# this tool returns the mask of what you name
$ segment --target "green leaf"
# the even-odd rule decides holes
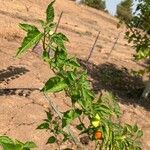
[[[47,112],[46,110],[47,118],[50,122],[52,120],[52,116],[51,112]]]
[[[29,142],[31,141],[27,142],[26,142],[24,146],[24,148],[28,148],[29,149],[33,148],[37,148],[36,144],[33,142]]]
[[[67,58],[67,53],[63,50],[58,50],[58,55],[59,59],[64,60],[68,59]]]
[[[61,91],[67,87],[67,85],[65,81],[61,78],[59,76],[55,76],[55,77],[50,78],[46,83],[42,90],[42,91],[47,92],[57,92]]]
[[[17,144],[22,145],[24,145],[24,143],[20,142],[22,141],[16,140],[15,141],[16,146]]]
[[[52,124],[53,122],[53,126],[54,132],[53,133],[57,134],[57,135],[61,133],[61,128],[60,130],[59,125],[57,121],[53,121]]]
[[[42,58],[45,62],[49,62],[50,58],[49,60],[49,53],[47,51],[43,51]]]
[[[110,108],[103,104],[102,104],[97,103],[93,104],[93,109],[101,114],[103,114],[105,117],[113,114],[112,110]]]
[[[12,144],[6,143],[8,144],[4,143],[2,144],[3,150],[23,150],[23,146],[19,144],[15,145],[16,144]]]
[[[138,126],[136,125],[133,126],[133,131],[136,132],[138,131]]]
[[[20,48],[18,48],[16,56],[22,55],[21,54],[26,52],[29,48],[33,46],[37,43],[39,42],[43,35],[43,33],[41,33],[35,26],[35,29],[31,30],[30,30],[26,28],[26,30],[28,30],[27,36],[24,38],[22,44]]]
[[[126,127],[128,132],[132,133],[132,126],[128,124],[126,124],[125,127]]]
[[[56,142],[56,138],[53,136],[51,136],[48,140],[46,144],[52,144]]]
[[[93,100],[94,98],[94,97],[90,90],[86,89],[87,88],[82,88],[83,99],[84,98],[86,100]]]
[[[110,133],[109,135],[110,131],[110,127],[108,122],[105,122],[103,127],[104,129],[104,134],[103,132],[104,136],[104,143],[106,144],[108,142],[109,142]]]
[[[75,118],[79,117],[82,113],[82,111],[78,109],[74,109],[76,110],[69,110],[64,113],[62,120],[62,128],[66,127],[66,126],[72,122]]]
[[[68,41],[69,43],[69,39],[66,37],[67,36],[62,33],[57,33],[58,36],[65,41]]]
[[[36,148],[36,147],[35,143],[31,142],[26,142],[25,144],[17,140],[15,140],[15,142],[8,137],[6,136],[1,136],[0,139],[0,144],[3,148],[3,150],[28,150],[32,148]]]
[[[61,34],[56,33],[54,34],[53,34],[51,38],[52,42],[53,42],[57,45],[59,49],[62,49],[66,51],[66,48],[65,47],[63,38],[59,35]]]
[[[7,136],[0,136],[0,144],[5,143],[13,144],[14,143],[12,139],[11,139]]]
[[[47,23],[49,23],[53,22],[54,18],[54,10],[53,5],[55,1],[56,0],[53,1],[49,4],[47,8],[46,13],[47,16],[46,17]]]
[[[43,123],[36,128],[38,129],[49,129],[49,123],[45,122],[46,123]]]
[[[78,125],[77,124],[76,128],[81,131],[84,129],[84,124],[82,123]]]
[[[27,32],[35,30],[36,30],[38,29],[34,26],[27,24],[21,24],[20,22],[19,26],[20,28]]]
[[[41,20],[39,20],[40,23],[43,28],[44,28],[46,24],[45,21]]]
[[[137,137],[142,137],[143,135],[143,133],[140,129],[137,134]]]
[[[71,58],[67,61],[69,62],[71,66],[76,67],[80,67],[80,65],[77,61],[76,58],[72,57],[74,58]]]
[[[69,82],[67,82],[70,86],[73,82],[73,85],[76,80],[76,76],[77,77],[76,73],[72,71],[67,71],[66,78],[68,79],[65,79]],[[72,92],[73,92],[73,91],[72,90]]]

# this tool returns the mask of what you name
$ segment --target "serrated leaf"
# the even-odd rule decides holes
[[[56,142],[56,138],[53,136],[51,136],[48,140],[46,144],[52,144]]]
[[[61,91],[67,87],[67,85],[65,81],[61,78],[57,76],[50,78],[46,83],[42,90],[42,91],[47,92],[57,92]]]
[[[22,55],[21,54],[26,52],[26,51],[37,43],[39,42],[43,35],[43,33],[42,33],[35,27],[36,28],[32,30],[26,29],[27,30],[28,30],[27,36],[23,39],[23,41],[21,45],[22,46],[18,48],[16,56]]]
[[[49,123],[45,122],[46,123],[43,123],[36,128],[38,129],[49,129]]]
[[[47,16],[46,17],[47,23],[49,23],[53,22],[54,18],[54,10],[53,5],[55,1],[56,0],[53,1],[49,4],[47,8],[46,13]]]

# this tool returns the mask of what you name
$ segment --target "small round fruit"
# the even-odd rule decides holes
[[[101,140],[102,138],[102,132],[100,131],[96,131],[95,134],[95,139],[97,140]]]

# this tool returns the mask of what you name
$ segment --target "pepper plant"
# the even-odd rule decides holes
[[[79,138],[75,138],[67,128],[74,122],[77,124],[74,126],[77,130],[82,143],[87,144],[91,141],[95,141],[95,149],[108,150],[141,150],[141,144],[139,139],[142,135],[142,131],[138,129],[137,125],[132,126],[127,124],[123,125],[120,123],[119,118],[121,114],[119,106],[115,98],[111,93],[101,96],[100,95],[98,99],[91,89],[90,83],[88,80],[87,72],[83,70],[75,57],[69,57],[67,51],[66,45],[64,44],[70,40],[62,33],[56,31],[56,25],[54,22],[54,10],[53,5],[55,1],[52,1],[48,6],[46,12],[46,20],[41,20],[40,23],[43,30],[41,31],[36,27],[32,25],[26,24],[20,24],[20,26],[27,34],[18,50],[16,56],[18,57],[24,53],[30,48],[38,44],[42,43],[43,49],[42,59],[48,64],[55,75],[48,80],[45,84],[41,91],[46,95],[49,93],[57,93],[63,90],[68,98],[69,97],[71,104],[70,108],[64,112],[57,111],[56,109],[57,115],[51,110],[47,112],[47,117],[42,124],[37,127],[39,129],[44,129],[50,131],[51,135],[47,141],[47,144],[51,144],[56,143],[60,146],[62,144],[67,141],[72,141],[76,144],[78,144]],[[83,142],[83,137],[88,137],[88,142]]]

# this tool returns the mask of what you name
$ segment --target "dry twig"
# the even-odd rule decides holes
[[[117,37],[116,38],[116,39],[111,49],[109,54],[108,55],[107,59],[108,61],[110,57],[112,53],[112,52],[117,44],[118,41],[120,37],[121,32],[119,32]]]
[[[98,39],[100,34],[100,31],[99,31],[96,38],[92,47],[89,55],[86,61],[87,63],[91,57],[91,56],[93,52]]]

